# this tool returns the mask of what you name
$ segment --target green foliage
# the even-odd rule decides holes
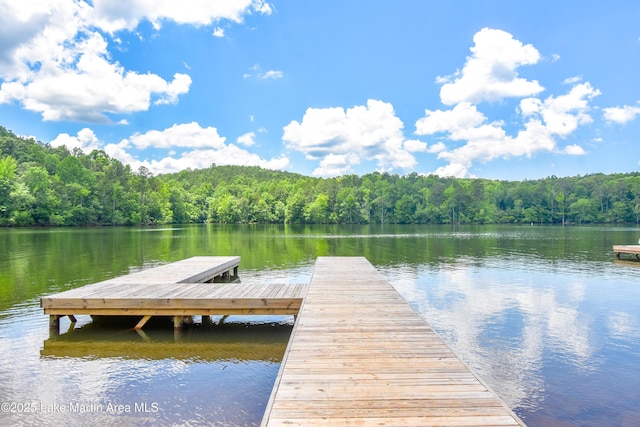
[[[363,176],[349,175],[329,179],[313,178],[291,173],[251,167],[213,165],[209,168],[156,176],[143,166],[135,171],[100,150],[85,154],[77,150],[71,153],[63,147],[54,148],[16,135],[0,126],[0,225],[120,225],[212,222],[216,223],[361,224],[450,224],[525,223],[552,224],[583,223],[640,223],[640,174],[591,175],[563,178],[552,177],[531,181],[513,182],[478,179],[460,179],[412,174],[404,176],[375,172]]]

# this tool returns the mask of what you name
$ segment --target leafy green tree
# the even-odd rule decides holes
[[[303,214],[305,222],[318,224],[325,223],[329,223],[329,195],[322,193],[317,195],[314,201],[306,205],[303,210]]]
[[[386,177],[381,177],[380,179],[376,180],[374,185],[373,192],[375,197],[372,203],[376,210],[380,219],[380,224],[384,224],[385,220],[385,216],[388,212],[388,209],[393,206],[392,195],[392,187]]]
[[[14,189],[15,172],[17,168],[17,164],[15,160],[12,156],[8,155],[0,159],[0,225],[6,225],[13,209],[13,204],[11,198],[11,194]]]
[[[218,221],[224,223],[236,223],[240,222],[242,213],[240,204],[237,198],[232,195],[228,194],[221,197],[217,204],[216,210]]]
[[[290,195],[287,201],[285,209],[285,223],[290,224],[303,223],[305,219],[304,214],[304,207],[306,203],[303,192],[300,188],[294,194]]]
[[[31,210],[36,200],[25,183],[20,181],[15,183],[14,187],[10,195],[11,203],[14,209],[12,211],[9,220],[9,224],[14,225],[33,225],[34,221],[31,215]]]
[[[593,200],[586,198],[580,198],[574,202],[570,205],[568,209],[570,217],[575,221],[579,223],[590,223],[595,222],[597,215],[597,207],[593,201]]]
[[[31,210],[31,215],[35,223],[44,225],[53,224],[59,224],[63,222],[63,217],[56,209],[60,203],[54,192],[52,184],[52,179],[45,168],[41,166],[33,165],[26,170],[22,178],[34,198],[33,206]]]
[[[411,196],[407,194],[403,194],[400,199],[396,202],[395,207],[395,217],[397,222],[403,224],[408,224],[413,222],[414,215],[416,210],[416,203]]]
[[[343,187],[338,192],[336,196],[336,204],[337,208],[336,217],[338,222],[343,223],[356,223],[361,222],[360,211],[358,202],[353,187]]]
[[[139,218],[139,222],[145,224],[150,222],[149,213],[148,201],[149,197],[148,193],[149,181],[153,175],[147,167],[141,165],[138,169],[136,176],[136,179],[139,190],[139,206],[140,210],[139,214],[136,219]]]

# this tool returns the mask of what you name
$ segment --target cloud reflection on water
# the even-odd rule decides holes
[[[537,408],[545,400],[545,366],[550,358],[559,358],[579,371],[590,372],[599,361],[593,357],[597,347],[591,332],[593,320],[579,308],[585,301],[585,285],[581,278],[574,278],[569,281],[548,272],[514,270],[475,265],[462,258],[453,265],[441,265],[434,269],[419,268],[411,271],[405,267],[400,273],[395,271],[387,276],[399,291],[449,344],[459,357],[496,391],[511,408]],[[618,315],[621,324],[630,320]]]

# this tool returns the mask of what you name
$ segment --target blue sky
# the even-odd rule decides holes
[[[98,148],[135,168],[146,166],[155,174],[227,164],[253,165],[324,177],[380,171],[513,180],[634,171],[640,169],[640,1],[533,2],[493,1],[265,1],[261,0],[193,1],[120,1],[0,0],[0,125],[43,142],[91,151]]]

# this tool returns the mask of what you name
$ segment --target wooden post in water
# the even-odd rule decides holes
[[[134,328],[136,330],[141,330],[143,327],[148,321],[152,316],[150,315],[145,315],[138,323]]]
[[[207,326],[208,327],[212,326],[212,320],[210,316],[211,315],[202,315],[201,318],[202,318],[201,323],[203,326]]]
[[[59,335],[60,319],[61,316],[57,315],[50,315],[49,322],[50,332],[55,334],[53,335]]]
[[[174,328],[174,340],[178,341],[182,338],[183,330],[183,316],[179,315],[175,315],[177,316],[173,316]]]
[[[183,326],[183,316],[177,315],[173,317],[174,327],[174,329],[181,330]]]

